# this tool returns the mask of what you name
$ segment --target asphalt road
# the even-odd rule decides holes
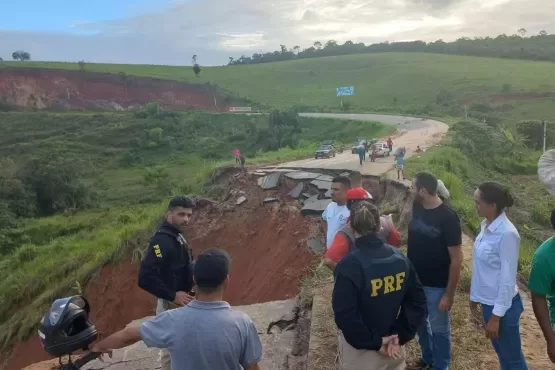
[[[436,144],[447,131],[448,127],[445,123],[439,121],[424,119],[416,117],[373,114],[309,113],[301,113],[300,115],[306,117],[313,117],[334,118],[351,120],[378,121],[384,124],[395,125],[397,128],[397,133],[392,136],[393,140],[393,151],[397,147],[404,146],[406,149],[406,157],[410,157],[418,145],[424,150]],[[344,152],[335,156],[337,157],[326,159],[308,159],[284,163],[275,167],[298,168],[321,168],[341,170],[357,170],[364,174],[377,175],[393,170],[394,160],[392,156],[377,159],[376,162],[370,162],[369,157],[360,167],[359,162],[358,155],[351,153],[351,147],[346,147]]]

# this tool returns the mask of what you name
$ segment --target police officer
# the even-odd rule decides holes
[[[169,203],[165,221],[160,226],[152,238],[140,267],[138,282],[139,287],[154,295],[157,299],[156,313],[157,315],[167,310],[187,305],[193,298],[193,280],[192,276],[193,254],[183,234],[185,228],[189,222],[196,202],[188,197],[175,197]],[[162,350],[162,356],[161,360],[162,370],[170,370],[171,365],[168,350]]]
[[[426,298],[419,280],[409,260],[396,249],[388,245],[379,237],[380,227],[380,217],[377,207],[368,201],[360,201],[351,207],[349,222],[355,233],[356,250],[341,259],[334,270],[335,282],[332,298],[332,305],[336,323],[340,331],[339,370],[396,370],[405,369],[405,353],[403,345],[412,340],[426,316]]]

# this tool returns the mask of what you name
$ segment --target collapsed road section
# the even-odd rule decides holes
[[[325,249],[324,236],[320,228],[320,215],[331,200],[331,182],[334,176],[347,173],[340,171],[320,171],[266,167],[245,174],[233,166],[217,170],[206,185],[220,191],[217,199],[202,199],[186,234],[196,255],[207,248],[216,247],[226,249],[232,256],[231,278],[224,298],[236,309],[246,312],[255,322],[264,347],[264,358],[261,366],[265,369],[303,370],[307,368],[310,326],[312,317],[311,306],[301,306],[298,299],[302,279],[311,274]],[[126,262],[105,266],[87,287],[84,294],[90,301],[93,314],[93,321],[104,336],[124,327],[134,320],[141,320],[154,314],[154,299],[140,290],[136,284],[138,260],[130,257]],[[369,176],[364,178],[364,186],[381,205],[395,210],[395,221],[401,228],[406,226],[406,216],[410,208],[410,194],[406,187],[390,180]],[[113,361],[108,363],[92,362],[85,368],[92,369],[106,368],[122,370],[153,369],[159,367],[159,352],[155,349],[146,350],[143,343],[115,352]],[[30,364],[48,359],[36,337],[15,347],[6,369],[21,369]],[[30,365],[29,370],[45,369],[57,362],[50,360],[45,363]],[[124,297],[133,297],[133,302],[125,301]]]

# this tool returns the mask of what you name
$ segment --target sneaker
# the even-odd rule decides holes
[[[426,364],[422,359],[412,363],[409,365],[407,367],[408,370],[431,370],[433,369],[433,365]]]

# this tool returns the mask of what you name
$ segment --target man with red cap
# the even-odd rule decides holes
[[[339,261],[345,256],[355,249],[355,235],[347,219],[347,223],[336,233],[331,245],[327,250],[324,259],[324,264],[333,270]],[[395,228],[390,215],[380,216],[381,226],[381,230],[379,234],[386,243],[396,247],[400,247],[400,232]],[[361,187],[349,189],[346,194],[347,202],[347,207],[350,211],[352,205],[359,201],[371,199],[365,189]]]

